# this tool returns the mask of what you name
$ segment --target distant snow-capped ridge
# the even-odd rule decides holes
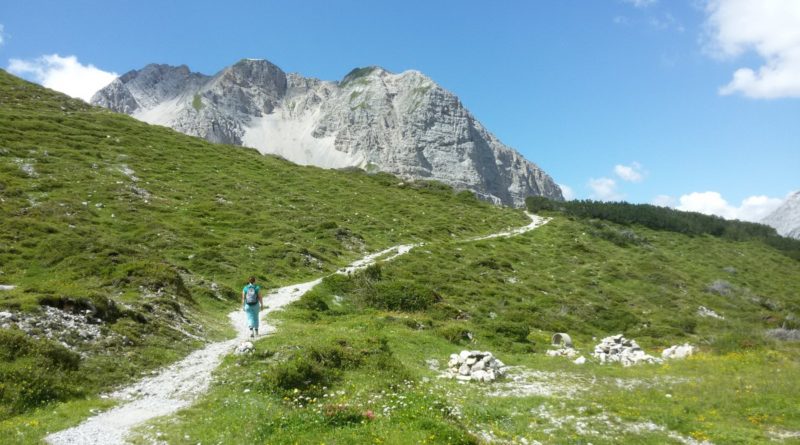
[[[150,123],[167,126],[187,134],[201,137],[213,142],[241,145],[256,148],[262,153],[279,155],[295,163],[330,168],[358,167],[371,171],[385,171],[408,179],[435,179],[459,189],[471,190],[483,199],[508,205],[523,206],[526,196],[539,195],[558,200],[564,199],[559,186],[542,169],[502,143],[479,123],[456,97],[416,70],[395,74],[378,67],[356,68],[339,82],[324,81],[286,72],[266,60],[244,59],[212,76],[191,72],[187,66],[152,65],[126,73],[95,94],[91,102]]]
[[[800,239],[800,190],[789,195],[785,201],[775,210],[763,219],[761,222],[774,228],[780,235],[797,239]]]

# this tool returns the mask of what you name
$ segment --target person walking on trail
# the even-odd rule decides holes
[[[256,282],[256,278],[251,276],[242,291],[242,301],[243,309],[247,316],[248,324],[251,338],[258,335],[259,323],[259,313],[263,307],[263,301],[261,293],[261,287],[255,284]]]

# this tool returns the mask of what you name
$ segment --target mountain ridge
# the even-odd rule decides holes
[[[470,190],[483,199],[499,204],[522,206],[527,196],[538,195],[563,200],[560,188],[546,172],[495,137],[466,109],[457,97],[420,72],[411,70],[396,74],[377,66],[353,69],[339,81],[326,81],[285,72],[267,60],[243,59],[211,76],[192,72],[188,67],[151,64],[123,75],[95,94],[91,102],[150,123],[162,125],[211,141],[252,147],[264,154],[276,154],[298,164],[334,168],[358,167],[370,171],[384,171],[408,179],[435,179],[458,189]]]

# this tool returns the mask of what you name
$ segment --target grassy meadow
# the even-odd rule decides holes
[[[210,393],[194,406],[171,418],[139,429],[142,444],[157,436],[171,443],[389,443],[555,443],[586,444],[741,443],[796,442],[800,429],[798,344],[771,339],[763,332],[792,320],[798,309],[798,262],[762,245],[619,226],[602,221],[574,220],[557,216],[548,224],[523,236],[474,242],[449,241],[426,244],[405,256],[350,277],[332,276],[286,311],[274,314],[280,327],[277,333],[257,342],[255,355],[227,358]],[[687,359],[625,368],[618,365],[601,365],[589,356],[598,339],[618,332],[635,339],[653,356],[669,345],[687,342],[698,346],[701,352]],[[462,384],[439,378],[450,355],[464,349],[490,350],[512,368],[510,378],[491,384]],[[564,358],[545,356],[552,332],[569,332],[589,362],[581,367]],[[636,243],[617,245],[612,231],[634,231]],[[725,318],[701,317],[696,311],[701,304]],[[729,283],[721,295],[713,283]]]
[[[396,244],[423,243],[408,254],[349,276],[332,275],[286,310],[271,315],[279,330],[255,342],[255,354],[225,357],[210,390],[192,407],[137,428],[133,443],[406,444],[601,444],[800,443],[800,342],[780,341],[766,334],[769,329],[800,329],[800,261],[758,239],[728,239],[707,234],[684,234],[550,211],[551,222],[524,235],[469,242],[470,238],[529,223],[521,210],[495,207],[435,182],[407,182],[388,175],[301,167],[245,148],[216,145],[100,109],[0,72],[0,284],[16,286],[0,292],[0,311],[29,319],[55,309],[86,318],[102,335],[89,342],[35,325],[26,332],[13,326],[0,327],[0,437],[7,443],[39,443],[47,433],[66,428],[115,403],[100,395],[180,358],[207,342],[233,336],[226,314],[237,307],[238,290],[250,274],[270,288],[327,276],[355,259]],[[669,345],[691,343],[700,351],[689,359],[626,368],[597,363],[590,355],[600,338],[621,333],[657,357]],[[439,377],[451,354],[465,349],[489,351],[511,367],[507,377],[491,384],[463,384]],[[545,355],[554,332],[569,332],[587,364]],[[719,317],[702,316],[701,306]]]

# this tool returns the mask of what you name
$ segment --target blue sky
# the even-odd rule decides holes
[[[193,70],[211,74],[243,57],[266,58],[287,71],[330,80],[340,79],[355,66],[379,65],[395,72],[416,68],[459,96],[476,117],[499,138],[545,169],[575,197],[662,204],[745,219],[757,219],[792,191],[800,189],[800,2],[794,0],[605,0],[474,1],[458,0],[385,2],[360,0],[286,2],[260,1],[47,1],[27,0],[0,4],[0,67],[57,89],[92,88],[110,73],[122,74],[150,63],[186,64]]]

